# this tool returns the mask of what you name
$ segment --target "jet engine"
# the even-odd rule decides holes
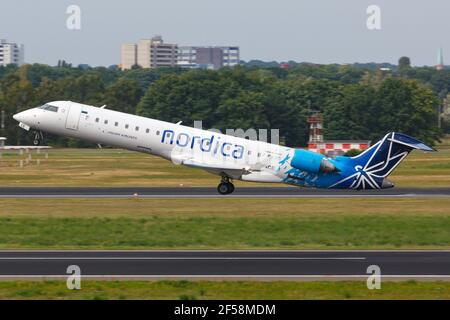
[[[338,171],[336,167],[332,162],[332,160],[328,158],[321,154],[301,149],[296,149],[294,155],[291,161],[291,166],[297,169],[305,171],[312,173],[329,173]]]

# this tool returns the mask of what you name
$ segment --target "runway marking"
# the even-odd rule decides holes
[[[0,257],[0,260],[67,260],[365,260],[365,257]]]
[[[45,194],[43,195],[0,195],[0,198],[10,199],[11,198],[20,198],[24,199],[29,198],[33,199],[40,198],[55,198],[59,199],[82,198],[90,198],[94,199],[109,198],[128,198],[132,199],[147,198],[175,198],[179,199],[200,198],[216,199],[239,198],[414,198],[418,197],[429,198],[435,198],[450,197],[448,194],[402,194],[390,195],[384,194],[376,195],[372,194],[350,195],[335,194],[319,195],[303,195],[299,194],[285,195],[230,195],[225,196],[215,195],[188,195],[190,194],[182,195],[140,195],[136,196],[132,195],[84,195],[76,194],[54,195]]]
[[[321,250],[305,249],[301,250],[281,249],[266,249],[268,250],[260,249],[261,250],[255,249],[207,249],[203,250],[195,249],[173,249],[175,250],[157,249],[142,250],[140,249],[114,249],[110,250],[98,249],[87,250],[79,249],[69,249],[65,250],[51,249],[39,249],[35,250],[23,249],[0,249],[0,253],[29,253],[33,254],[46,253],[162,253],[160,252],[169,253],[181,253],[185,252],[192,253],[209,253],[213,252],[226,253],[303,253],[315,253],[319,254],[326,253],[450,253],[450,249],[380,249],[382,250],[373,249],[339,250],[340,249],[332,250],[329,249],[325,250]]]
[[[243,274],[235,275],[166,275],[88,275],[82,274],[81,278],[105,278],[140,279],[177,278],[219,278],[276,278],[280,279],[285,278],[303,278],[307,279],[312,278],[344,278],[367,279],[371,274],[351,275],[247,275]],[[401,278],[410,279],[414,278],[421,279],[433,279],[437,278],[446,279],[450,279],[450,275],[381,275],[382,278]],[[0,279],[5,278],[62,278],[66,279],[69,275],[0,275]]]

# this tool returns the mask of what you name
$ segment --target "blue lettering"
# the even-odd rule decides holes
[[[221,145],[220,137],[212,135],[210,138],[203,138],[200,136],[193,136],[192,139],[188,133],[179,133],[176,139],[176,145],[182,147],[186,147],[190,146],[193,150],[197,140],[197,142],[202,152],[210,152],[215,155],[220,148],[221,154],[225,157],[229,157],[231,156],[236,159],[242,159],[244,154],[244,147],[241,145],[234,145],[234,147],[232,143],[225,142]],[[172,130],[164,130],[162,134],[161,143],[166,143],[173,145],[175,137],[175,132]],[[215,143],[213,148],[214,141]]]
[[[225,151],[225,146],[231,146],[231,144],[229,143],[224,143],[222,146],[221,151],[223,156],[228,157],[226,156],[230,156],[230,154],[226,154]]]
[[[174,139],[174,131],[170,130],[164,130],[163,133],[161,143],[165,143],[166,134],[170,139],[170,143],[172,146]]]
[[[189,141],[190,138],[188,134],[184,133],[180,133],[177,138],[177,145],[181,147],[186,147],[188,145]],[[181,138],[184,137],[185,137],[185,142],[183,143],[181,142]]]
[[[238,159],[242,159],[244,152],[244,147],[240,145],[235,145],[235,149],[232,154],[233,158]]]
[[[217,141],[215,147],[214,152],[213,152],[215,156],[217,153],[219,148],[220,142],[219,143],[220,137],[217,137]]]
[[[198,136],[193,136],[191,144],[191,149],[195,148],[194,147],[195,142],[196,138],[200,139],[202,137]]]
[[[212,145],[214,138],[214,136],[211,136],[211,138],[206,138],[202,139],[200,146],[201,150],[201,151],[206,152],[210,152],[211,150]],[[206,141],[206,144],[207,150],[204,146],[204,145]]]

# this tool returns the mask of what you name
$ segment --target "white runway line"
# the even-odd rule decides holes
[[[365,260],[365,257],[0,257],[0,260],[12,261],[17,260],[15,261],[27,260],[25,261],[34,260],[101,260]]]
[[[288,249],[260,249],[262,250],[254,249],[246,249],[242,250],[238,249],[204,249],[206,250],[198,249],[176,249],[172,250],[160,249],[151,249],[147,250],[135,249],[114,249],[110,250],[98,249],[87,250],[79,249],[65,249],[67,250],[49,249],[0,249],[0,253],[30,253],[34,254],[43,253],[162,253],[209,253],[213,252],[222,253],[303,253],[316,253],[320,254],[325,253],[430,253],[438,253],[442,252],[446,253],[450,253],[450,249],[380,249],[382,250],[373,249],[338,250],[340,249],[332,250],[328,249],[324,250],[304,249],[302,250]]]
[[[0,195],[0,198],[10,199],[19,198],[24,198],[37,199],[41,198],[45,199],[52,198],[62,199],[81,198],[99,198],[97,199],[106,198],[124,198],[129,199],[162,198],[173,198],[182,199],[197,198],[220,199],[243,198],[421,198],[435,198],[450,197],[448,194],[414,194],[378,195],[373,194],[349,195],[336,194],[318,195],[295,195],[297,194],[289,195],[227,195],[223,196],[219,195],[141,195],[137,196],[131,195],[73,195],[68,194],[66,195]]]
[[[185,279],[190,278],[194,279],[199,278],[231,278],[229,279],[237,278],[241,279],[243,278],[256,279],[260,278],[289,279],[289,278],[296,279],[309,279],[313,278],[332,279],[344,279],[349,278],[362,279],[366,279],[370,274],[352,275],[244,275],[222,275],[217,275],[81,275],[82,278],[92,278],[94,279],[99,278],[138,279],[157,279],[178,278]],[[382,278],[395,279],[450,279],[450,275],[381,275]],[[45,278],[60,278],[67,279],[68,275],[0,275],[0,279],[7,279],[9,278],[14,279]]]

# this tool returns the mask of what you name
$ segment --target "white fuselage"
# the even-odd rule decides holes
[[[258,141],[249,140],[219,133],[185,126],[115,111],[67,101],[56,101],[39,108],[30,109],[16,115],[15,118],[27,127],[57,135],[85,140],[104,145],[108,145],[159,156],[176,163],[200,168],[219,175],[225,174],[231,178],[259,182],[282,182],[286,175],[286,170],[280,170],[279,162],[287,155],[293,153],[294,149]]]
[[[386,134],[384,138],[356,157],[338,157],[331,159],[320,154],[300,149],[294,149],[264,142],[249,140],[219,133],[185,126],[67,101],[56,101],[15,114],[13,118],[20,122],[19,126],[27,130],[33,129],[38,132],[34,141],[39,142],[40,131],[89,141],[99,144],[114,146],[130,150],[147,153],[162,157],[175,163],[205,170],[223,177],[217,189],[220,194],[231,194],[235,189],[230,179],[258,182],[279,182],[304,187],[350,189],[378,189],[389,188],[394,185],[385,179],[405,157],[414,149],[433,151],[432,147],[426,146],[423,142],[403,134],[393,132]]]

